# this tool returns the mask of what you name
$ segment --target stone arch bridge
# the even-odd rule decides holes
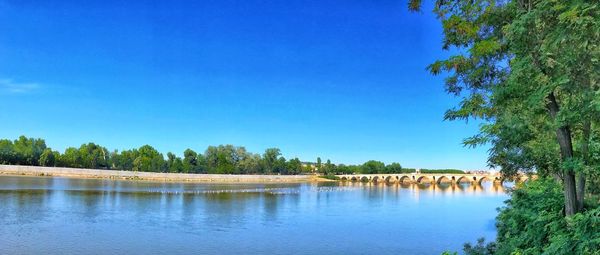
[[[496,183],[502,183],[504,180],[501,175],[488,173],[482,174],[477,174],[475,173],[471,174],[467,173],[463,174],[445,174],[441,173],[437,174],[421,173],[408,173],[406,174],[358,174],[336,175],[338,177],[343,181],[355,181],[379,183],[413,183],[422,184],[429,183],[433,184],[448,183],[465,183],[480,184],[484,181],[490,181]],[[515,181],[525,181],[531,177],[524,175],[520,175]]]

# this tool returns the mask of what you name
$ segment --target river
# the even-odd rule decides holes
[[[481,185],[424,185],[341,183],[266,184],[212,184],[168,183],[41,177],[0,176],[0,254],[46,254],[50,255],[77,254],[439,254],[445,250],[460,251],[463,243],[476,241],[480,236],[489,240],[495,237],[494,221],[496,210],[508,197],[503,187],[488,182]]]

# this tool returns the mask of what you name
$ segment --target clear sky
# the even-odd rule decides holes
[[[370,159],[401,163],[404,167],[486,169],[487,148],[469,149],[462,146],[462,139],[475,133],[478,127],[476,122],[443,122],[443,113],[458,101],[443,91],[443,77],[433,77],[424,68],[433,61],[449,54],[441,49],[441,26],[428,7],[421,13],[409,13],[405,0],[293,0],[271,1],[246,0],[160,1],[67,1],[0,1],[0,137],[13,139],[22,134],[46,139],[47,144],[58,150],[92,141],[112,150],[137,147],[148,143],[164,153],[172,151],[180,155],[187,147],[201,152],[209,145],[228,144],[241,145],[254,152],[260,152],[269,147],[279,147],[287,158],[296,156],[305,161],[314,161],[318,156],[336,163],[361,163]]]

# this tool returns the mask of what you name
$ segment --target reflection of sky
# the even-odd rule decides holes
[[[502,187],[485,182],[482,186],[460,185],[395,185],[364,183],[274,184],[190,184],[24,177],[0,177],[0,204],[4,205],[0,213],[0,240],[6,240],[6,245],[0,246],[0,254],[34,253],[44,250],[48,254],[69,254],[82,253],[113,254],[133,250],[146,254],[161,254],[165,252],[176,254],[200,253],[205,254],[281,254],[294,253],[303,254],[328,253],[333,254],[396,253],[401,250],[411,254],[438,254],[449,248],[459,250],[464,242],[473,241],[480,237],[494,238],[493,222],[497,209],[507,197]],[[428,246],[414,245],[427,241]]]

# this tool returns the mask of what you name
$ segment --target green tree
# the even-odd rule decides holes
[[[15,149],[12,141],[7,139],[0,139],[0,164],[16,164],[17,162],[17,157]]]
[[[195,172],[198,167],[197,160],[198,154],[194,151],[190,149],[186,149],[184,152],[183,165],[183,172],[187,173],[191,173]]]
[[[328,159],[324,165],[319,169],[319,173],[320,172],[326,175],[335,174],[336,168],[337,167],[333,164],[332,164],[330,160]]]
[[[133,171],[159,172],[164,172],[166,169],[166,163],[161,153],[160,153],[150,145],[144,145],[138,149],[139,154],[133,161]]]
[[[468,243],[464,245],[464,247],[463,251],[464,251],[466,255],[492,255],[496,254],[496,243],[492,242],[486,244],[484,238],[479,238],[476,244],[472,245]]]
[[[402,168],[400,164],[395,162],[388,165],[386,165],[385,170],[386,173],[402,173]]]
[[[457,48],[456,54],[447,59],[438,61],[428,67],[434,75],[445,71],[449,75],[445,81],[447,92],[463,97],[457,108],[447,111],[444,117],[448,120],[477,118],[484,121],[479,134],[465,140],[465,145],[474,146],[488,143],[492,145],[489,161],[492,166],[500,166],[504,175],[511,176],[520,171],[535,171],[542,176],[548,174],[562,179],[566,215],[572,215],[582,209],[585,188],[586,176],[598,171],[598,165],[591,161],[591,143],[597,130],[599,103],[598,92],[600,25],[598,2],[550,0],[546,1],[527,0],[506,2],[457,0],[453,1],[437,1],[435,11],[442,22],[444,35],[443,49]],[[420,7],[420,1],[412,0],[409,6],[413,9]]]
[[[206,160],[205,156],[201,153],[200,152],[197,156],[196,160],[197,162],[196,168],[194,169],[194,173],[207,173],[207,169]]]
[[[286,167],[288,172],[286,173],[291,174],[300,174],[302,171],[302,165],[301,161],[297,158],[295,158],[290,160],[289,160]]]
[[[514,190],[505,207],[501,209],[497,221],[498,234],[496,254],[597,254],[600,249],[600,224],[600,208],[592,209],[579,214],[572,218],[563,218],[564,204],[564,198],[562,188],[560,184],[551,179],[542,179],[527,183],[521,188]]]
[[[114,151],[111,155],[112,163],[116,169],[129,170],[133,170],[133,164],[134,160],[138,157],[139,153],[136,148],[132,150],[125,150],[120,153],[118,151]]]
[[[238,166],[240,169],[240,173],[253,174],[262,173],[263,171],[261,163],[261,159],[260,155],[251,153],[249,153],[246,155],[239,161]]]
[[[206,163],[207,167],[207,172],[210,173],[216,173],[216,170],[219,164],[219,149],[215,146],[208,146],[204,154],[205,156]]]
[[[349,174],[360,173],[361,171],[359,166],[339,164],[336,168],[336,172],[340,174]]]
[[[68,147],[65,151],[59,158],[57,166],[76,168],[80,168],[83,167],[83,161],[81,156],[79,150],[73,147]]]
[[[322,161],[320,157],[317,157],[317,161],[316,164],[317,170],[320,170],[322,167]]]
[[[242,157],[240,157],[239,152],[241,151],[245,151],[245,149],[231,145],[220,145],[216,147],[214,146],[209,146],[205,153],[206,164],[208,173],[225,174],[231,174],[235,173],[239,169],[237,166]]]
[[[20,136],[17,140],[14,141],[13,146],[15,152],[16,160],[15,164],[28,165],[39,165],[39,158],[43,152],[46,148],[45,140],[41,139],[28,138],[24,136]]]
[[[178,173],[185,172],[185,167],[183,162],[181,158],[177,157],[176,156],[176,155],[168,151],[167,156],[167,161],[166,161],[168,172],[173,173]]]
[[[381,173],[385,172],[385,165],[383,162],[372,160],[365,162],[361,167],[360,169],[362,174],[374,174]]]
[[[278,159],[281,154],[280,149],[276,148],[269,148],[267,149],[266,149],[263,155],[263,162],[265,173],[269,174],[274,173],[275,173],[277,169],[276,168],[278,165]]]
[[[79,151],[79,156],[81,161],[80,163],[80,167],[87,168],[96,169],[103,168],[107,168],[109,167],[108,163],[110,155],[107,149],[93,143],[87,143],[89,144],[84,144],[80,146]]]
[[[279,157],[276,161],[274,166],[273,173],[282,174],[286,175],[290,173],[288,171],[286,159],[283,157]]]
[[[40,157],[39,162],[41,166],[48,166],[48,167],[57,165],[56,164],[56,158],[57,152],[53,152],[51,149],[47,148],[43,151],[43,152]]]

